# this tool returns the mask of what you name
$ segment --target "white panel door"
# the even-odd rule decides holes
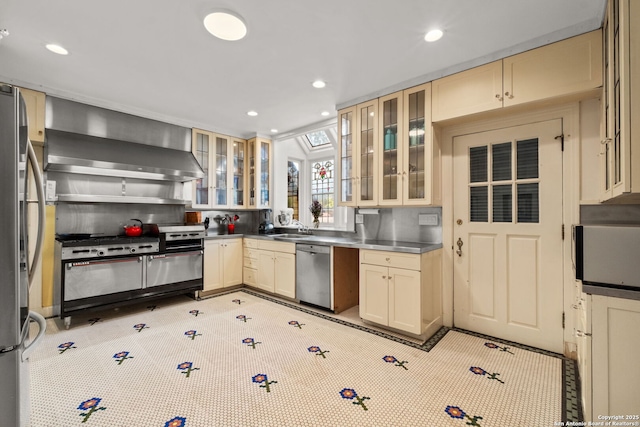
[[[563,312],[562,193],[562,155],[560,139],[555,138],[562,134],[562,123],[561,119],[454,137],[454,247],[454,324],[458,327],[560,353],[563,349],[562,316]]]

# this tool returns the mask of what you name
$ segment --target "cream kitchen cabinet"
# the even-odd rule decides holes
[[[432,85],[432,120],[436,122],[481,112],[563,96],[587,92],[602,86],[602,44],[601,31],[598,30],[554,43],[433,81]]]
[[[591,335],[592,373],[591,377],[592,401],[592,421],[598,421],[598,415],[623,415],[638,416],[640,407],[640,392],[637,387],[640,382],[640,369],[638,369],[638,356],[640,352],[640,335],[636,332],[640,330],[640,301],[595,295],[591,295]],[[635,422],[640,421],[636,419],[621,420]]]
[[[204,247],[203,280],[203,289],[202,293],[236,285],[243,284],[243,272],[242,239],[238,238],[236,239],[219,239],[205,240]]]
[[[46,97],[45,93],[22,88],[20,90],[26,105],[29,128],[29,139],[33,142],[44,143],[45,137],[45,114],[46,104],[45,106]]]
[[[378,166],[378,205],[383,206],[422,205],[436,204],[440,202],[440,149],[432,134],[431,117],[431,82],[380,98],[378,107],[380,112],[379,129],[380,140],[378,148],[380,159]]]
[[[604,80],[602,102],[602,121],[603,138],[601,148],[601,164],[602,200],[616,202],[637,202],[640,198],[640,124],[632,114],[640,109],[640,88],[635,84],[640,68],[638,60],[640,56],[640,4],[632,0],[610,0],[608,4],[603,28],[604,46]]]
[[[290,298],[295,298],[295,270],[296,266],[295,257],[295,243],[278,242],[267,240],[258,240],[257,257],[256,282],[255,286],[260,289]]]
[[[195,181],[194,192],[192,206],[196,208],[208,208],[217,207],[240,208],[246,205],[244,191],[246,185],[244,176],[246,149],[246,141],[241,139],[193,128],[192,132],[193,144],[193,152],[196,159],[205,173],[205,177]]]
[[[247,142],[248,171],[246,185],[248,192],[246,204],[248,208],[269,208],[271,204],[272,192],[271,166],[272,162],[272,148],[270,140],[261,138],[251,138]]]
[[[378,99],[339,111],[338,116],[338,130],[340,150],[339,177],[338,181],[340,198],[339,205],[344,206],[377,206],[378,154]]]
[[[421,254],[411,254],[372,250],[360,250],[359,311],[361,319],[416,335],[433,334],[442,324],[441,281],[441,249]]]

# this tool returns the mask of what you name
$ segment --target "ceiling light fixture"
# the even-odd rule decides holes
[[[236,41],[245,37],[247,33],[247,28],[243,19],[234,13],[227,11],[218,11],[208,14],[204,19],[204,25],[208,32],[220,39],[228,41]]]
[[[322,114],[320,115],[324,116],[328,116],[331,114],[327,111],[324,111],[320,113]]]
[[[247,114],[248,115],[253,117],[258,115],[259,114],[255,111],[251,110],[252,111],[248,111]]]
[[[312,83],[312,84],[313,87],[318,88],[323,88],[327,85],[326,84],[324,81],[321,80],[317,80]]]
[[[1,29],[0,32],[0,40],[1,40],[5,37],[9,36],[9,31],[6,29]]]
[[[438,29],[433,29],[428,32],[424,37],[425,41],[429,42],[433,42],[439,40],[443,35],[443,31]]]
[[[49,50],[54,53],[61,55],[67,55],[69,52],[64,48],[63,47],[56,44],[47,44],[46,47]]]
[[[272,134],[273,133],[277,133],[279,131],[276,129],[271,129]]]

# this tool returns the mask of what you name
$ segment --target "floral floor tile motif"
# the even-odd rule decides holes
[[[49,328],[41,344],[31,356],[31,427],[72,426],[200,427],[219,426],[460,426],[551,425],[564,419],[562,399],[565,360],[487,337],[446,329],[429,348],[335,322],[251,291],[237,290],[198,302],[186,296],[162,300],[151,309],[144,304],[115,312],[107,311],[79,317],[68,331],[60,326],[59,320],[49,319]]]

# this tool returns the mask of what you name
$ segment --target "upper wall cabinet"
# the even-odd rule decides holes
[[[434,122],[520,104],[588,91],[602,86],[602,44],[601,31],[598,30],[538,48],[491,63],[433,81],[432,117]]]
[[[427,83],[379,99],[380,118],[379,123],[380,147],[379,145],[380,159],[378,173],[378,204],[382,206],[420,205],[440,203],[439,179],[440,151],[432,136],[431,115],[431,83]]]
[[[601,148],[601,164],[602,200],[616,202],[637,202],[640,198],[640,122],[636,119],[632,120],[632,114],[640,109],[640,87],[636,84],[640,67],[640,4],[632,0],[611,0],[608,4],[603,28],[604,62],[604,80],[602,102],[602,121],[603,138]]]
[[[338,127],[340,160],[339,165],[339,190],[340,198],[338,203],[342,206],[376,206],[377,179],[378,119],[378,100],[376,99],[365,103],[338,111]]]
[[[253,138],[247,141],[247,151],[248,169],[246,185],[248,194],[246,204],[248,208],[269,208],[271,204],[271,195],[272,181],[271,177],[272,151],[271,140],[260,138]]]
[[[432,136],[431,115],[431,82],[338,111],[338,126],[340,161],[339,184],[340,206],[392,206],[433,204],[439,202],[440,151]]]
[[[26,105],[29,128],[29,139],[33,142],[37,142],[44,143],[45,135],[45,93],[35,91],[21,88],[20,91],[24,99]]]
[[[224,207],[237,208],[245,206],[244,189],[246,185],[244,176],[246,147],[246,141],[231,137],[193,128],[192,132],[193,144],[193,153],[205,174],[203,178],[195,181],[192,203],[193,208],[201,208]]]

